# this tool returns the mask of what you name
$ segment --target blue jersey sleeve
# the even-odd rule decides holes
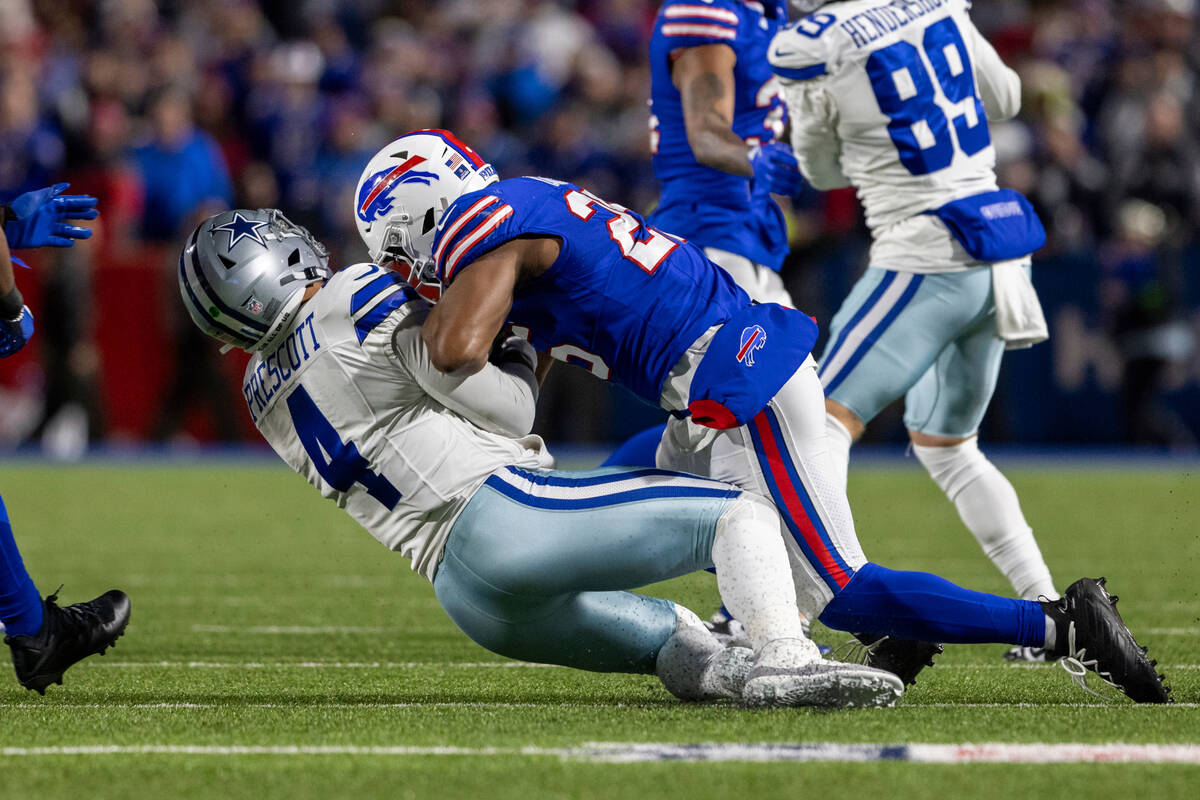
[[[742,18],[742,4],[736,0],[717,0],[710,2],[699,0],[666,0],[659,13],[655,25],[671,51],[686,48],[712,44],[725,44],[735,47]]]
[[[513,228],[514,209],[499,193],[484,190],[460,197],[453,203],[444,216],[433,243],[433,255],[438,275],[444,286],[448,287],[460,270],[485,253],[518,234]]]

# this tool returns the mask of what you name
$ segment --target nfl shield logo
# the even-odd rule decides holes
[[[767,338],[765,330],[760,325],[752,325],[743,329],[740,338],[740,348],[736,360],[748,367],[754,366],[754,353],[765,346]]]
[[[256,298],[251,297],[246,303],[245,306],[246,310],[253,314],[261,314],[264,308],[264,304]]]

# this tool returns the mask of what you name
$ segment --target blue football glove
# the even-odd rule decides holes
[[[28,341],[34,333],[34,323],[33,316],[28,306],[23,306],[19,316],[14,320],[0,319],[0,358],[8,357],[18,352]]]
[[[791,197],[800,193],[805,184],[795,156],[790,147],[778,142],[771,142],[764,145],[755,145],[750,150],[748,156],[753,172],[751,191],[756,194],[767,192]]]
[[[72,247],[75,239],[88,239],[93,233],[87,228],[66,224],[66,220],[93,220],[99,215],[96,198],[86,195],[61,195],[70,184],[62,183],[20,195],[4,209],[5,221],[5,233],[10,247],[21,249],[47,246]]]

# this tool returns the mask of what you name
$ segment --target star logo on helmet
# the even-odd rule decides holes
[[[248,239],[265,248],[267,243],[261,237],[260,228],[268,226],[268,222],[251,220],[242,216],[240,212],[235,212],[233,219],[221,226],[214,226],[213,232],[222,231],[229,233],[228,251],[231,251],[242,238]]]

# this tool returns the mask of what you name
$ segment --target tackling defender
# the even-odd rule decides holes
[[[477,643],[507,657],[598,671],[656,673],[673,694],[688,700],[732,698],[753,706],[891,706],[904,688],[897,676],[868,667],[823,661],[802,631],[778,516],[768,501],[719,482],[657,470],[556,471],[540,437],[529,435],[537,403],[536,354],[524,340],[512,337],[470,376],[447,376],[433,367],[420,330],[430,307],[399,275],[372,264],[355,264],[332,275],[323,246],[276,210],[236,210],[209,218],[191,235],[179,260],[181,299],[198,328],[226,344],[254,353],[245,373],[244,395],[256,426],[281,458],[388,547],[412,559],[412,568],[431,581],[439,602],[456,624]],[[754,650],[722,647],[689,610],[668,601],[622,591],[715,565],[722,598],[746,624]]]
[[[869,266],[835,316],[820,367],[834,480],[844,489],[851,445],[880,410],[900,396],[905,397],[905,421],[917,458],[954,505],[982,548],[1024,599],[1059,597],[1012,485],[979,450],[977,432],[993,392],[1005,347],[1027,347],[1046,338],[1045,322],[1029,277],[1030,254],[1044,244],[1044,231],[1028,201],[1015,191],[997,189],[988,120],[1009,119],[1020,109],[1020,80],[972,25],[965,0],[854,1],[810,4],[821,11],[801,19],[776,37],[769,55],[792,111],[792,143],[806,178],[820,190],[852,185],[858,190],[873,237]],[[1041,648],[1015,648],[1006,657],[1043,659]]]
[[[1067,658],[1087,654],[1093,669],[1138,701],[1165,702],[1169,697],[1153,667],[1119,620],[1101,583],[1086,579],[1074,583],[1061,603],[1019,601],[969,591],[927,573],[893,571],[868,562],[859,547],[844,492],[830,482],[821,387],[809,352],[817,336],[813,319],[773,303],[756,304],[693,245],[646,225],[639,216],[571,184],[543,178],[498,179],[493,168],[446,130],[415,131],[385,146],[363,170],[355,210],[360,231],[374,259],[397,268],[426,295],[441,298],[421,328],[433,365],[448,373],[465,377],[485,367],[492,342],[506,323],[551,358],[582,365],[598,377],[614,380],[674,414],[663,449],[672,465],[700,465],[712,476],[772,498],[783,517],[801,611],[841,630],[877,632],[912,640],[959,642],[1001,641],[1019,645],[1051,647]]]
[[[79,660],[97,653],[102,654],[122,635],[130,615],[129,597],[114,589],[88,602],[62,607],[57,605],[57,591],[42,599],[20,556],[4,502],[0,498],[0,614],[17,677],[22,686],[42,694],[51,683],[62,684],[62,673]],[[85,195],[62,195],[68,184],[63,183],[21,195],[0,209],[0,355],[3,359],[21,350],[34,333],[34,320],[16,284],[9,248],[72,247],[75,239],[89,239],[92,230],[68,224],[68,220],[88,220],[97,218],[96,199]]]

